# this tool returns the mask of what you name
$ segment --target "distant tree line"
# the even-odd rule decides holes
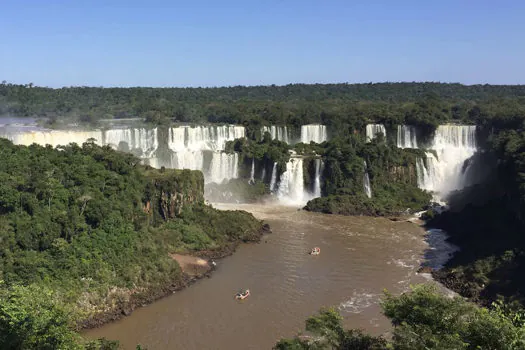
[[[0,115],[49,117],[52,123],[69,117],[88,123],[93,123],[102,118],[117,118],[140,117],[154,124],[175,122],[192,123],[232,123],[255,127],[269,124],[298,126],[310,123],[322,123],[328,125],[332,131],[347,132],[362,128],[364,124],[371,122],[383,123],[387,125],[404,124],[418,125],[431,129],[445,122],[480,123],[499,115],[525,116],[525,85],[479,85],[467,86],[459,84],[425,83],[332,84],[294,84],[283,86],[269,86],[205,88],[149,88],[143,87],[127,88],[71,87],[56,89],[37,87],[32,84],[17,85],[4,82],[0,85]]]

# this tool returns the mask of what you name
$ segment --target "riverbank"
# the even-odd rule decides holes
[[[217,269],[212,272],[212,278],[205,278],[183,290],[137,310],[130,316],[84,333],[88,338],[120,339],[123,349],[133,350],[137,343],[152,349],[178,348],[183,349],[270,349],[278,339],[293,335],[304,326],[304,320],[324,306],[333,305],[339,308],[345,320],[345,326],[364,329],[375,334],[382,334],[391,330],[389,321],[382,316],[379,304],[384,288],[397,295],[408,290],[410,285],[427,282],[427,277],[417,273],[421,257],[428,247],[424,240],[424,232],[420,227],[409,222],[362,216],[353,217],[315,213],[288,206],[276,205],[224,204],[212,203],[219,210],[241,210],[251,212],[255,218],[271,225],[273,234],[263,236],[261,244],[241,244],[235,254],[217,262]],[[241,289],[250,289],[252,295],[243,302],[235,301],[234,294]],[[307,253],[315,246],[321,247],[321,255],[313,257]],[[262,326],[266,331],[260,332]]]
[[[209,261],[222,259],[233,254],[241,243],[260,243],[262,236],[271,233],[270,225],[264,223],[260,230],[247,238],[237,240],[229,243],[217,249],[189,252],[186,254],[170,254],[170,257],[178,263],[181,268],[181,277],[162,286],[148,289],[142,291],[137,293],[129,292],[127,301],[117,304],[112,310],[96,314],[88,318],[77,323],[77,330],[85,330],[99,327],[107,323],[115,321],[132,314],[136,309],[152,303],[171,294],[183,290],[199,280],[206,277],[210,277],[214,270],[214,266]]]

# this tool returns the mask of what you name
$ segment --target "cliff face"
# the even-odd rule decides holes
[[[414,185],[417,186],[417,176],[416,169],[414,164],[409,164],[405,166],[394,166],[390,167],[389,172],[388,170],[391,179],[396,182]]]
[[[170,219],[178,218],[186,207],[191,207],[195,205],[204,203],[204,178],[202,172],[189,170],[163,169],[159,170],[151,169],[145,172],[148,183],[147,182],[144,198],[144,211],[149,214],[153,225],[159,224]]]

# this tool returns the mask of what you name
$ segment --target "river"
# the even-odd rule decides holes
[[[424,229],[410,222],[394,222],[384,218],[358,217],[347,217],[299,211],[295,208],[271,205],[236,205],[216,204],[218,209],[244,209],[270,224],[273,233],[263,237],[261,244],[247,244],[240,246],[235,254],[220,261],[211,278],[202,280],[188,288],[137,310],[131,316],[83,333],[88,338],[102,337],[119,340],[124,349],[134,349],[139,342],[150,350],[167,349],[270,349],[280,337],[291,337],[304,328],[304,320],[324,306],[335,306],[340,309],[347,327],[361,328],[377,335],[389,330],[390,323],[381,314],[378,302],[384,288],[394,293],[399,293],[408,289],[410,284],[425,282],[426,278],[416,272],[428,246],[424,239]],[[250,288],[251,296],[242,302],[234,300],[233,296],[240,288]],[[315,245],[321,248],[320,256],[312,256],[306,253]]]

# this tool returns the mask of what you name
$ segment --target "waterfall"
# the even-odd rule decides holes
[[[161,132],[156,128],[151,129],[143,128],[114,128],[106,130],[52,130],[43,128],[6,133],[6,137],[16,144],[29,145],[36,143],[42,145],[49,144],[55,147],[59,145],[67,145],[73,142],[80,145],[92,137],[98,145],[107,145],[122,151],[130,152],[139,157],[147,164],[159,168],[163,166],[170,168],[198,170],[203,172],[206,182],[223,180],[238,177],[238,156],[223,153],[227,141],[246,136],[244,126],[223,125],[192,126],[169,127]]]
[[[416,133],[416,129],[414,126],[402,125],[398,125],[397,130],[397,140],[396,140],[398,148],[418,148]]]
[[[166,167],[171,168],[178,169],[203,170],[204,168],[204,151],[184,151],[182,152],[178,152],[173,154],[171,160],[170,164]]]
[[[383,124],[367,124],[366,127],[366,138],[367,142],[369,142],[375,138],[376,138],[378,134],[382,133],[386,139],[386,129]]]
[[[367,165],[366,161],[364,161],[364,175],[363,180],[364,186],[364,190],[367,197],[370,198],[372,197],[372,191],[367,168],[368,168]]]
[[[254,184],[255,182],[255,163],[254,158],[252,158],[251,173],[249,183]]]
[[[171,167],[181,169],[185,168],[195,170],[201,170],[205,175],[205,182],[216,182],[220,183],[226,180],[238,177],[238,154],[227,154],[222,152],[225,148],[227,141],[231,141],[245,136],[245,129],[241,126],[226,125],[222,126],[209,125],[211,126],[198,126],[192,127],[188,126],[172,127],[168,129],[168,147],[174,154],[172,158]],[[211,160],[205,161],[207,152],[211,154]]]
[[[286,171],[281,176],[277,195],[280,201],[291,204],[304,204],[305,198],[303,170],[303,158],[291,158],[286,165]]]
[[[317,124],[310,124],[301,126],[301,142],[304,143],[311,143],[309,142],[321,143],[328,140],[326,126]]]
[[[133,153],[140,157],[147,158],[152,157],[158,147],[157,129],[133,128],[129,129],[111,129],[103,132],[103,143],[111,146],[116,149],[124,151],[128,151]]]
[[[318,159],[315,159],[315,174],[314,185],[313,198],[321,197],[321,178],[324,166],[324,164],[320,158],[316,158]]]
[[[264,166],[263,165],[261,177],[261,180],[263,183],[266,177],[266,167]]]
[[[231,126],[201,126],[191,127],[187,126],[177,127],[173,127],[169,129],[169,147],[173,152],[188,151],[204,151],[202,150],[219,151],[224,150],[226,142],[245,136],[245,128],[241,126]]]
[[[437,188],[439,181],[439,172],[436,168],[437,160],[432,152],[425,152],[427,158],[418,158],[416,161],[417,183],[419,188],[424,189],[429,191],[433,191]]]
[[[321,143],[328,140],[327,129],[325,125],[315,124],[309,124],[301,126],[299,141],[305,143],[309,143],[312,141],[316,143]],[[281,141],[289,144],[293,144],[298,141],[297,137],[293,137],[290,129],[286,126],[264,126],[260,128],[262,137],[266,131],[270,134],[272,139]]]
[[[229,154],[224,152],[213,152],[208,175],[205,179],[207,183],[213,182],[217,183],[221,183],[226,180],[229,180],[234,178],[238,178],[238,153]]]
[[[452,191],[461,189],[465,184],[464,162],[473,156],[477,149],[476,140],[476,126],[462,125],[441,125],[436,130],[432,141],[428,149],[435,152],[426,152],[426,159],[418,159],[416,164],[417,168],[418,186],[435,193],[435,200],[440,201],[445,200],[447,195]]]
[[[34,143],[44,146],[44,145],[48,144],[54,147],[61,145],[67,145],[70,143],[76,143],[80,146],[89,139],[92,138],[96,140],[95,142],[100,145],[103,144],[103,134],[101,130],[87,131],[59,130],[37,130],[39,131],[20,132],[16,132],[4,135],[15,144],[28,146]]]
[[[54,130],[44,129],[36,131],[16,132],[5,136],[12,140],[14,144],[27,145],[35,143],[40,145],[44,145],[48,144],[54,147],[71,143],[75,143],[80,146],[89,139],[95,139],[95,143],[102,145],[108,145],[115,149],[133,153],[139,157],[148,158],[152,157],[158,147],[157,129],[135,128],[119,128],[117,129],[84,131],[80,130]]]
[[[261,135],[263,136],[265,132],[269,132],[271,135],[272,140],[276,140],[284,142],[290,144],[292,138],[286,126],[263,126],[261,129]]]
[[[277,162],[274,162],[273,168],[272,170],[270,186],[270,191],[273,192],[276,190],[277,169]]]

